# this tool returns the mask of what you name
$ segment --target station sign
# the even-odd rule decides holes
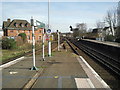
[[[53,35],[52,35],[48,34],[50,35],[46,35],[46,41],[53,41]]]
[[[53,41],[53,35],[50,35],[49,40],[52,41]]]
[[[47,32],[49,35],[51,33],[51,29],[48,29]]]
[[[48,41],[49,40],[49,36],[47,34],[46,36],[46,41]]]

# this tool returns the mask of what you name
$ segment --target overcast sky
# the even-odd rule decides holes
[[[117,7],[117,2],[50,2],[50,27],[54,33],[57,29],[61,31],[62,32],[69,32],[69,27],[71,24],[74,28],[76,23],[86,23],[88,28],[94,28],[97,20],[101,20],[102,21],[106,14],[107,10],[114,8],[116,5]],[[36,19],[47,24],[48,20],[48,3],[46,2],[2,2],[2,21],[8,20],[6,19],[9,18],[12,20],[15,19],[24,19],[30,21],[31,16],[32,16]],[[0,25],[2,25],[2,22],[0,22]]]

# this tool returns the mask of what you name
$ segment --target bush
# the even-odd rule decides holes
[[[14,39],[4,38],[2,41],[2,49],[15,49],[16,47],[16,41]]]
[[[25,33],[21,33],[17,36],[21,36],[23,40],[23,42],[26,42],[27,37]]]
[[[114,41],[120,43],[120,38],[118,38]]]
[[[105,41],[114,41],[115,39],[116,38],[112,35],[108,35],[105,37]]]

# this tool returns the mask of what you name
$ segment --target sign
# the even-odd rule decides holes
[[[48,40],[53,41],[53,35],[48,34],[47,36],[46,34],[46,39],[45,37],[46,41],[50,41]]]
[[[53,41],[53,35],[50,35],[49,40],[52,41]]]
[[[31,19],[31,26],[34,26],[34,21],[35,20]]]
[[[48,29],[47,32],[48,33],[50,34],[51,33],[51,29]]]
[[[39,25],[36,26],[39,28],[45,28],[45,24],[37,20],[36,21]]]
[[[47,34],[46,36],[46,41],[48,41],[49,40],[49,36]]]

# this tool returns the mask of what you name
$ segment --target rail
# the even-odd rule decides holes
[[[112,58],[112,54],[110,57],[109,55],[102,52],[101,52],[95,48],[93,47],[95,46],[91,47],[90,47],[88,43],[87,45],[82,41],[80,41],[69,39],[69,42],[67,39],[68,44],[70,41],[72,43],[81,50],[83,51],[91,57],[98,61],[108,68],[116,74],[116,75],[120,76],[120,72],[119,74],[120,70],[120,63],[118,59],[118,56],[116,60],[116,58]],[[74,51],[76,52],[75,49]],[[98,47],[99,49],[99,46]]]

